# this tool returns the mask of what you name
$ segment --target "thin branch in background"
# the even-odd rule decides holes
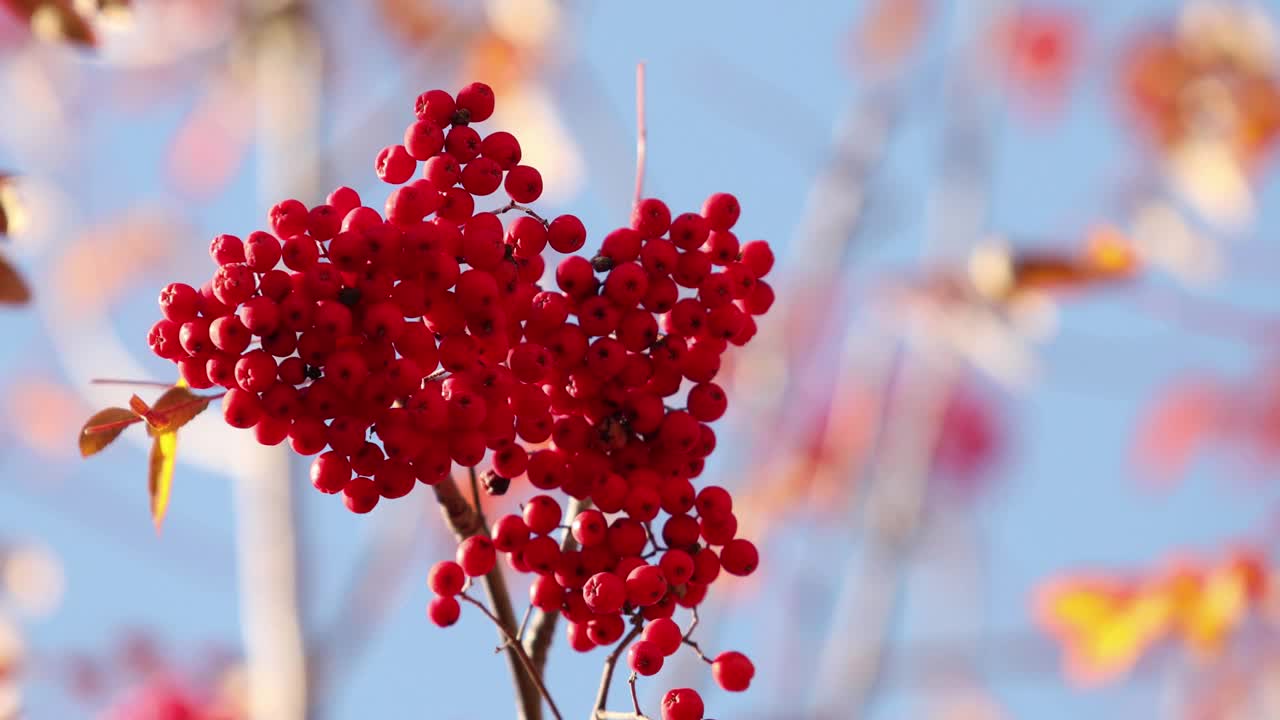
[[[524,661],[528,656],[525,650],[511,642],[516,632],[516,620],[501,564],[496,564],[493,570],[484,578],[483,583],[498,626],[501,640],[505,643],[508,664],[517,689],[517,711],[519,720],[542,720],[542,698],[540,674],[533,663]],[[463,495],[453,477],[449,476],[432,486],[446,523],[459,541],[488,531],[479,512]]]
[[[642,624],[637,622],[626,636],[622,639],[614,650],[607,656],[603,668],[601,680],[591,718],[600,718],[607,705],[609,692],[613,674],[619,657],[624,653],[633,640],[642,632]]]
[[[542,698],[546,700],[556,720],[564,720],[555,703],[533,666],[531,660],[505,624],[488,609],[485,605],[463,592],[458,598],[478,608],[493,622],[505,639],[507,645],[520,661],[524,669],[535,684]]]
[[[635,186],[633,198],[633,207],[638,205],[642,198],[647,154],[647,136],[645,102],[645,62],[639,62],[636,67],[636,118],[637,134],[635,180]]]

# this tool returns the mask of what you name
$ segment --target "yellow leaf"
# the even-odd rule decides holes
[[[152,518],[158,533],[160,530],[168,507],[175,464],[177,437],[176,432],[165,432],[155,437],[150,454],[149,469],[149,488]]]
[[[161,434],[178,430],[208,408],[212,398],[198,396],[182,385],[178,385],[168,390],[155,402],[147,416],[149,434],[154,437]]]
[[[79,439],[79,446],[82,457],[88,457],[101,451],[117,438],[128,425],[139,422],[143,419],[130,410],[124,408],[112,407],[101,411],[92,416],[82,428]]]

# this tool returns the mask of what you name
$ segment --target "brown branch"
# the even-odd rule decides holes
[[[601,681],[598,691],[596,700],[590,720],[597,720],[601,718],[607,704],[609,691],[614,670],[618,660],[621,655],[635,638],[641,633],[643,626],[637,615],[637,620],[631,631],[623,638],[615,649],[609,655],[604,663]]]
[[[516,623],[509,593],[500,564],[496,564],[493,570],[484,578],[483,583],[494,612],[502,640],[507,643],[507,660],[516,686],[518,697],[517,709],[520,720],[541,720],[542,714],[541,704],[542,694],[538,687],[541,683],[535,668],[525,665],[520,657],[525,656],[524,649],[508,642],[516,630]],[[450,475],[433,487],[446,522],[459,541],[478,534],[487,533],[487,529],[479,512],[465,498]]]
[[[546,700],[556,720],[563,720],[558,708],[541,679],[535,672],[530,659],[508,628],[483,604],[463,592],[458,598],[480,609],[497,627],[499,631],[505,638],[506,642],[518,658],[528,677],[532,678],[542,698]]]
[[[526,651],[531,656],[535,668],[540,675],[544,672],[549,650],[559,618],[560,613],[547,613],[539,610],[529,627],[529,632],[523,639]],[[579,513],[590,507],[590,501],[573,499],[568,505],[563,525],[568,528]],[[577,549],[577,543],[570,530],[566,529],[560,545],[562,552]]]

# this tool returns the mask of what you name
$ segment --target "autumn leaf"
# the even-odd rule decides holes
[[[92,416],[84,425],[80,434],[79,445],[82,457],[88,457],[101,451],[117,438],[128,425],[141,422],[142,418],[127,408],[112,407],[101,411]]]
[[[166,433],[173,432],[184,426],[207,408],[213,398],[199,396],[182,386],[176,386],[166,391],[154,404],[146,415],[149,434],[154,437]]]
[[[0,257],[0,304],[25,304],[31,301],[31,294],[30,289],[25,280],[17,270],[11,265],[7,259]]]
[[[97,41],[95,34],[85,18],[76,12],[69,0],[0,0],[0,7],[6,8],[19,18],[27,22],[36,36],[46,40],[64,41],[76,45],[90,47],[96,45]]]
[[[177,432],[169,431],[156,435],[151,449],[149,462],[148,486],[151,502],[151,512],[153,521],[159,533],[168,508],[176,457]]]

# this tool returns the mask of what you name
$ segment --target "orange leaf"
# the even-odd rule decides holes
[[[149,426],[148,433],[154,437],[167,432],[174,432],[192,420],[209,406],[212,398],[199,396],[182,386],[176,386],[166,391],[155,403],[146,417]]]
[[[7,259],[0,257],[0,304],[25,304],[31,301],[31,294],[30,289],[25,280],[17,270],[11,265]],[[3,211],[0,207],[0,221],[3,221]]]
[[[137,415],[145,417],[147,415],[151,412],[151,407],[137,395],[135,394],[131,396],[129,403],[131,408]]]
[[[16,15],[27,22],[35,35],[47,40],[59,40],[82,46],[95,46],[97,41],[93,30],[84,18],[74,10],[69,0],[0,0],[6,6]]]
[[[151,501],[151,512],[153,521],[159,533],[168,508],[175,464],[177,436],[175,432],[164,432],[155,437],[150,454],[149,461],[148,487]]]
[[[92,416],[84,425],[80,434],[79,445],[82,457],[88,457],[101,451],[117,438],[128,425],[142,421],[142,418],[132,411],[124,408],[112,407],[101,411]]]

